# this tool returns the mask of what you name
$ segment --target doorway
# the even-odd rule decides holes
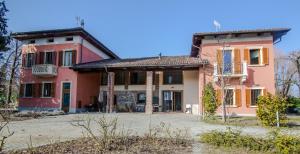
[[[182,111],[182,92],[180,91],[163,91],[163,98],[162,96],[163,102],[163,112],[178,112]]]
[[[71,83],[69,82],[63,82],[62,87],[62,105],[61,109],[65,112],[67,112],[65,113],[69,112],[70,102],[71,96],[70,91]]]

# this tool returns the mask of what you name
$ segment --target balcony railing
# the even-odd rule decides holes
[[[52,64],[40,64],[38,65],[33,65],[32,68],[32,74],[38,76],[56,76],[57,74],[57,66]]]
[[[224,64],[224,67],[223,67],[217,63],[214,63],[214,72],[213,77],[214,75],[214,80],[215,82],[218,81],[219,77],[225,76],[226,77],[241,77],[242,82],[246,81],[247,76],[248,76],[247,68],[247,64],[244,60],[242,63],[232,63]]]

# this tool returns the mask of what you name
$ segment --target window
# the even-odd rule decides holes
[[[26,56],[26,62],[25,66],[28,67],[32,67],[32,66],[34,63],[34,53],[27,53]]]
[[[116,72],[115,75],[115,85],[124,85],[125,83],[125,72]]]
[[[262,90],[260,89],[251,89],[251,106],[257,106],[257,101],[259,96],[261,96],[261,94]]]
[[[234,90],[232,89],[229,89],[225,90],[225,104],[231,106],[235,105],[234,104]]]
[[[44,63],[45,64],[54,64],[54,52],[45,52]]]
[[[131,72],[130,75],[130,83],[133,84],[139,85],[146,84],[146,72]]]
[[[23,96],[28,97],[33,97],[33,84],[25,84],[25,89],[23,90],[25,90],[24,94],[26,94]]]
[[[51,88],[52,84],[50,83],[43,83],[43,97],[51,97]]]
[[[53,43],[54,42],[54,38],[50,38],[46,41],[49,43]]]
[[[250,63],[251,65],[255,65],[259,64],[259,63],[260,59],[259,61],[260,55],[259,57],[260,53],[260,49],[251,49],[249,50],[250,52]]]
[[[232,56],[233,58],[232,54],[232,50],[224,50],[224,54],[223,58],[224,64],[224,68],[223,73],[226,74],[231,74],[232,72]]]
[[[66,37],[66,41],[73,41],[73,37]]]
[[[63,62],[64,66],[72,66],[72,53],[73,55],[72,51],[65,51],[64,54],[64,58]]]
[[[146,103],[146,94],[144,93],[138,93],[137,96],[137,103]]]
[[[31,40],[30,39],[29,44],[35,44],[35,40]]]
[[[101,85],[107,85],[108,79],[108,74],[106,72],[102,72],[101,75]]]
[[[183,82],[183,72],[181,71],[164,71],[163,75],[164,83],[165,84],[182,84]]]

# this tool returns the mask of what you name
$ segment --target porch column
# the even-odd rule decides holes
[[[106,109],[108,113],[112,113],[113,112],[114,102],[114,81],[115,73],[113,72],[108,72],[107,90],[107,105]]]
[[[148,114],[152,114],[153,107],[152,106],[153,89],[153,72],[151,71],[147,71],[146,78],[146,100],[145,113]]]

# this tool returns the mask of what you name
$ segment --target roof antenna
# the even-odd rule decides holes
[[[217,32],[221,29],[221,25],[218,21],[214,20],[213,23],[216,29],[216,33]]]
[[[83,27],[84,29],[84,23],[85,25],[84,20],[85,19],[81,19],[80,25],[82,29]]]
[[[84,28],[84,19],[82,19],[78,16],[76,16],[76,25],[79,27]]]

